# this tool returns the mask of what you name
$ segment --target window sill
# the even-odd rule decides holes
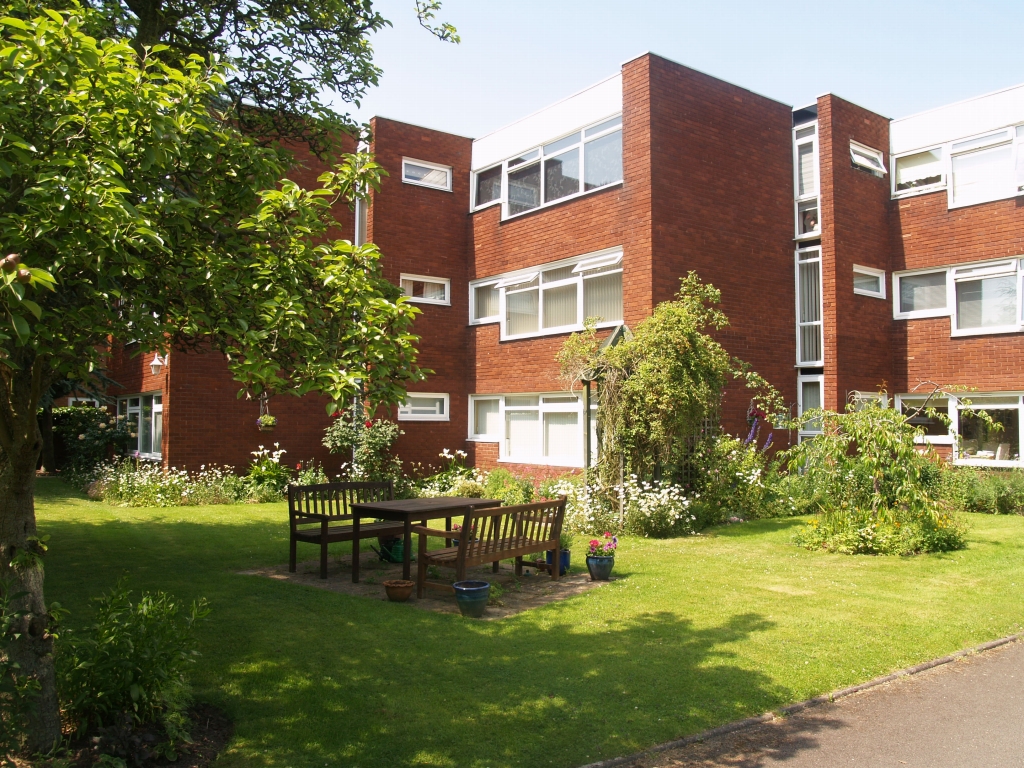
[[[570,326],[566,326],[534,332],[512,336],[508,336],[504,335],[500,337],[499,341],[514,341],[580,332],[586,328],[581,324],[577,324]],[[595,327],[597,329],[612,328],[623,324],[624,320],[615,320],[598,323]]]
[[[516,219],[566,203],[597,193],[611,189],[624,183],[623,179],[600,187],[566,196],[553,201],[542,204],[534,208],[514,214],[504,215],[501,219],[502,223]]]
[[[939,192],[946,191],[947,187],[945,183],[934,185],[926,187],[915,188],[903,191],[892,192],[891,199],[895,200],[912,197]]]
[[[955,203],[951,200],[949,200],[947,207],[950,210],[975,206],[1005,200],[1010,200],[1023,194],[1022,192],[1012,191],[1012,192],[996,197],[980,200],[968,202]]]
[[[796,235],[793,239],[798,242],[815,239],[821,239],[821,229],[806,233]]]
[[[952,436],[923,436],[915,438],[915,444],[920,445],[948,445],[950,446],[954,444],[954,440]]]
[[[452,189],[449,187],[441,187],[436,185],[423,183],[402,178],[402,183],[414,186],[432,189],[438,191],[447,192],[451,193]]]
[[[396,421],[409,422],[449,422],[450,418],[446,416],[442,417],[430,416],[405,416],[399,415]]]
[[[499,198],[480,205],[474,208],[469,211],[470,214],[476,213],[501,204],[502,200]]]
[[[1018,325],[1012,326],[1003,326],[987,328],[952,329],[950,334],[951,338],[979,336],[1005,334],[1020,333],[1024,328]]]
[[[490,443],[499,443],[502,438],[497,436],[493,437],[483,436],[471,436],[465,439],[469,442]]]
[[[927,319],[950,317],[950,311],[944,308],[940,310],[924,310],[915,312],[903,313],[893,313],[894,320],[904,320]]]
[[[407,303],[436,305],[441,306],[451,306],[450,300],[444,300],[446,301],[410,297],[405,295],[405,299]]]
[[[872,292],[861,290],[854,288],[853,291],[854,294],[878,299],[885,300],[887,298],[885,294]]]
[[[952,462],[958,466],[986,467],[1007,468],[1011,468],[1024,467],[1024,461],[984,459],[957,458]]]
[[[473,320],[469,321],[469,326],[478,326],[495,324],[500,323],[500,316],[496,316],[492,318]]]

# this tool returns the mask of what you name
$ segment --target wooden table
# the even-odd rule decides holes
[[[468,507],[486,508],[500,506],[501,500],[453,497],[436,497],[361,503],[352,504],[350,509],[353,516],[354,534],[352,559],[353,569],[353,582],[357,583],[359,579],[359,546],[358,529],[362,518],[379,519],[402,522],[404,526],[403,579],[411,579],[412,524],[418,523],[426,525],[427,520],[446,518],[446,530],[451,530],[451,520],[453,516],[464,515]]]

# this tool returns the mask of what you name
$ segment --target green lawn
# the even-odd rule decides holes
[[[88,601],[128,573],[133,588],[164,589],[184,598],[208,597],[214,610],[201,632],[202,658],[194,676],[198,696],[227,710],[236,722],[236,736],[219,766],[490,766],[571,766],[632,751],[844,686],[1020,630],[1024,619],[1024,517],[973,516],[970,546],[965,552],[911,558],[855,557],[809,553],[790,543],[797,520],[753,522],[679,540],[624,540],[614,569],[619,580],[581,596],[497,622],[479,622],[235,573],[243,569],[287,561],[287,515],[284,504],[157,509],[120,509],[87,500],[56,480],[40,481],[37,512],[43,533],[51,535],[47,567],[47,597],[71,609],[71,626],[88,617]],[[316,549],[307,545],[299,557],[316,558]]]

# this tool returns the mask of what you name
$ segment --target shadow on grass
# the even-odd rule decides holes
[[[107,590],[126,572],[133,590],[165,589],[186,600],[208,596],[214,611],[201,630],[202,656],[195,677],[198,695],[225,708],[236,721],[236,737],[222,765],[355,766],[571,766],[634,751],[788,703],[791,692],[761,672],[735,663],[734,647],[775,625],[757,612],[737,614],[718,624],[656,608],[642,575],[498,622],[479,622],[351,596],[238,575],[239,568],[280,563],[287,552],[286,523],[173,521],[174,509],[140,521],[78,520],[73,515],[47,518],[42,526],[54,542],[48,560],[48,596],[72,609],[72,627],[87,617],[86,599]]]

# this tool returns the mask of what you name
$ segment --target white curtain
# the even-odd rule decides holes
[[[1012,192],[1012,145],[1007,145],[992,149],[975,152],[953,157],[952,165],[953,203],[958,204],[969,204],[991,200],[1006,196]]]
[[[798,156],[798,193],[801,197],[815,192],[814,152],[813,143],[799,145],[797,152]]]
[[[556,459],[565,461],[569,463],[578,463],[580,459],[580,445],[581,437],[578,425],[578,413],[555,412],[544,414],[543,426],[544,430],[544,456],[549,459]]]
[[[1003,276],[971,281],[961,281],[956,283],[957,312],[957,326],[962,329],[1007,326],[1016,325],[1017,301],[1016,276]]]
[[[499,291],[491,285],[479,286],[474,289],[475,293],[474,300],[474,319],[479,319],[493,317],[499,314]]]
[[[597,317],[604,321],[611,321],[622,320],[623,314],[622,279],[622,272],[584,279],[584,318],[591,317]]]
[[[476,399],[474,403],[474,435],[500,436],[499,423],[499,401],[495,399]]]
[[[506,456],[529,463],[536,460],[540,454],[539,411],[506,411]]]
[[[946,292],[946,272],[941,272],[902,276],[900,280],[900,304],[901,312],[907,312],[945,308],[947,303]]]

